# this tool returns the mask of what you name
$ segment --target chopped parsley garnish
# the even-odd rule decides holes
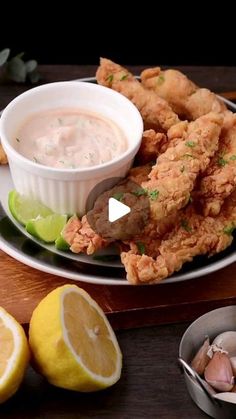
[[[185,170],[185,167],[183,165],[180,169],[180,170],[182,174]]]
[[[154,190],[149,192],[149,196],[151,200],[156,200],[157,199],[159,195],[159,191],[158,190]]]
[[[36,157],[33,157],[34,162],[38,163],[38,161]]]
[[[112,83],[114,76],[113,74],[110,74],[107,78],[106,80],[110,83]]]
[[[137,190],[132,192],[132,194],[138,197],[143,195],[147,195],[147,190],[142,188],[138,189]]]
[[[130,74],[124,74],[120,79],[120,81],[122,81],[126,79],[129,75]]]
[[[236,155],[232,155],[230,158],[230,160],[234,161],[235,159],[236,161]]]
[[[20,139],[18,138],[15,139],[17,140],[15,141],[20,142]]]
[[[222,157],[221,156],[218,160],[218,165],[222,167],[223,167],[229,162],[226,160]]]
[[[193,202],[193,198],[191,196],[190,194],[188,203],[192,203]]]
[[[165,79],[164,75],[160,75],[159,77],[158,75],[157,82],[158,85],[164,84],[162,83],[166,80]]]
[[[124,193],[120,192],[118,192],[114,194],[113,197],[115,199],[118,201],[121,201],[124,196]]]
[[[119,255],[115,254],[111,254],[109,255],[97,255],[93,256],[93,259],[96,260],[105,262],[109,262],[118,260],[120,257]]]
[[[228,226],[223,229],[223,232],[228,235],[231,235],[233,232],[235,228],[235,226],[233,225],[229,226]]]
[[[192,229],[189,225],[187,220],[183,219],[182,221],[181,219],[181,227],[187,231],[187,232],[191,232],[192,230]]]
[[[191,148],[195,147],[196,145],[197,144],[193,141],[188,141],[184,144],[187,146]]]
[[[187,153],[182,156],[185,157],[193,158],[193,155]]]
[[[66,163],[62,160],[60,160],[59,163],[64,164]]]
[[[140,242],[137,242],[136,244],[139,252],[141,255],[145,254],[145,247],[144,243]]]
[[[59,125],[62,125],[62,119],[60,118],[58,118]]]

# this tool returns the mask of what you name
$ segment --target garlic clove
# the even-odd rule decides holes
[[[228,331],[223,333],[222,333],[215,338],[212,344],[215,345],[216,345],[221,348],[228,353],[230,358],[236,356],[236,331]]]
[[[221,393],[218,393],[214,395],[214,398],[216,398],[227,402],[234,403],[236,404],[236,394],[231,392],[225,392]]]
[[[192,368],[200,375],[203,375],[205,369],[210,360],[209,356],[207,354],[208,351],[210,346],[209,338],[207,337],[202,345],[196,354],[191,363]]]
[[[233,373],[234,376],[236,376],[236,357],[231,357],[230,360]]]
[[[215,389],[219,391],[225,392],[229,391],[233,388],[234,384],[234,380],[233,373],[231,365],[230,360],[227,354],[219,352],[215,352],[212,358],[209,362],[205,370],[204,375],[206,381]]]

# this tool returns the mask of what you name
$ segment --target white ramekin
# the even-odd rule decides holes
[[[139,112],[129,100],[120,94],[105,87],[90,83],[74,81],[70,82],[59,82],[43,85],[32,89],[15,98],[4,110],[0,122],[0,134],[2,145],[8,157],[11,174],[15,188],[19,193],[36,198],[56,212],[72,214],[76,212],[81,215],[85,214],[86,202],[89,194],[96,185],[108,178],[124,177],[131,166],[135,155],[140,146],[143,129],[143,123]],[[75,107],[97,112],[109,118],[121,127],[126,136],[128,143],[128,150],[117,158],[105,164],[88,168],[66,169],[51,168],[31,161],[24,157],[15,150],[14,146],[17,130],[28,117],[34,113],[62,107],[69,108]]]

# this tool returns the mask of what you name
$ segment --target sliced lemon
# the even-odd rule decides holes
[[[56,289],[47,295],[39,304],[34,311],[30,322],[29,341],[37,367],[42,374],[47,378],[49,382],[59,387],[84,392],[96,391],[111,386],[120,378],[122,363],[122,355],[115,335],[103,311],[87,292],[75,285],[66,285]]]
[[[23,329],[19,323],[9,314],[4,309],[0,307],[0,402],[2,403],[11,397],[17,390],[22,380],[29,361],[29,350],[27,340]]]

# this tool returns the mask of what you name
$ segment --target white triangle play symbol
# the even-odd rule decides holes
[[[113,222],[126,215],[131,211],[130,207],[124,204],[113,198],[109,198],[108,205],[108,218],[109,222]]]

